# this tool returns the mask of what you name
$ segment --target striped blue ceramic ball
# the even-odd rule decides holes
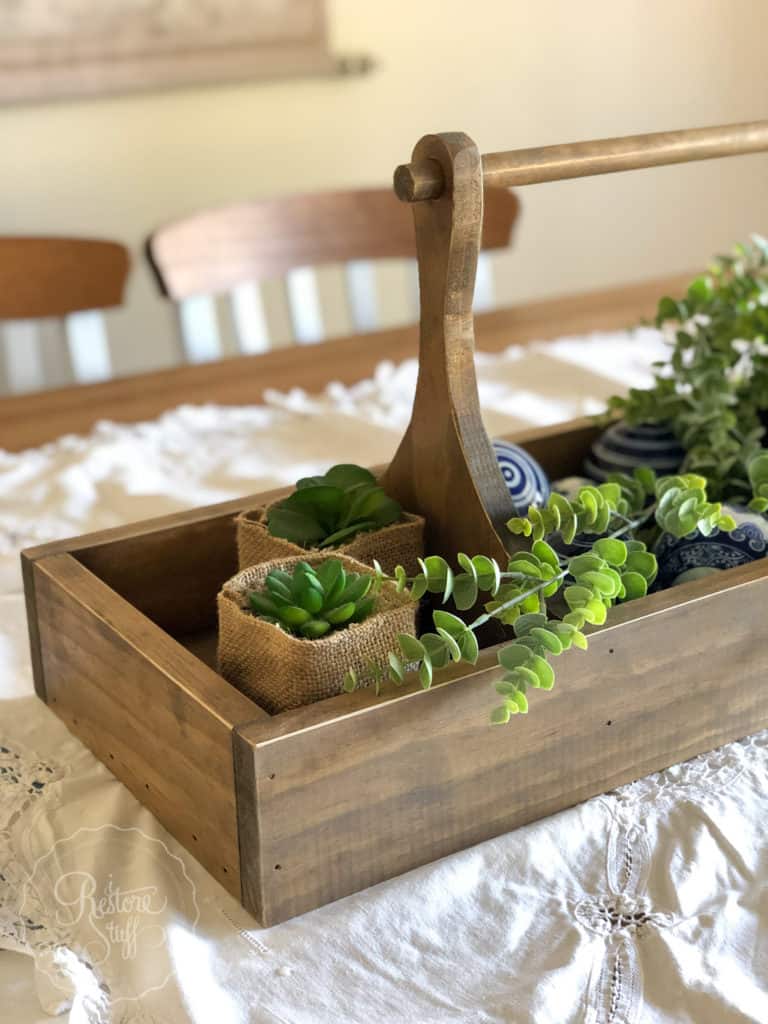
[[[550,484],[546,474],[540,465],[529,453],[519,446],[505,440],[493,440],[493,448],[504,479],[518,514],[525,514],[530,505],[544,505],[550,494]]]
[[[724,505],[722,510],[733,516],[738,527],[729,534],[716,529],[708,536],[702,535],[698,530],[682,538],[676,538],[664,532],[656,543],[655,549],[659,570],[656,585],[659,590],[703,575],[702,570],[725,570],[765,557],[768,553],[768,518],[752,513],[742,506]]]
[[[680,468],[685,452],[672,432],[665,425],[645,424],[631,425],[620,421],[607,428],[593,444],[584,462],[584,472],[595,481],[604,482],[611,473],[626,473],[631,475],[634,469],[640,466],[649,466],[661,476],[675,474]]]

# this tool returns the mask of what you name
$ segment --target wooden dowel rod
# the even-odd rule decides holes
[[[739,124],[638,135],[487,154],[482,157],[484,187],[511,187],[735,155],[768,150],[768,120]],[[444,188],[443,174],[437,162],[429,160],[398,166],[394,176],[395,192],[402,201],[414,202],[440,197]]]

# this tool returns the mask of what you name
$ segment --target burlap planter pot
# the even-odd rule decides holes
[[[356,559],[370,568],[374,559],[378,560],[385,572],[392,574],[396,565],[402,564],[410,576],[419,573],[417,559],[424,555],[424,535],[425,521],[423,517],[404,512],[401,521],[376,531],[359,534],[346,544],[323,551],[327,556],[341,555]],[[287,540],[272,536],[268,531],[266,523],[268,507],[261,507],[240,514],[237,518],[238,565],[241,570],[273,559],[307,555],[313,553]]]
[[[291,572],[297,561],[303,560],[314,566],[329,557],[339,557],[346,571],[365,572],[370,568],[355,560],[335,553],[319,555],[304,552],[301,557],[281,558],[243,570],[227,582],[218,596],[219,627],[218,650],[219,671],[226,679],[272,715],[342,693],[344,673],[351,668],[356,672],[361,685],[369,684],[368,658],[387,669],[389,651],[399,652],[398,633],[415,633],[417,605],[406,593],[398,593],[393,584],[385,582],[379,595],[376,612],[363,622],[337,630],[318,640],[299,638],[247,612],[247,592],[261,586],[269,572],[276,567]]]

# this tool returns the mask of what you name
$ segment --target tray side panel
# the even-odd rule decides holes
[[[497,670],[488,669],[418,693],[333,718],[309,708],[282,723],[255,724],[236,731],[238,787],[251,787],[242,807],[258,817],[240,850],[244,903],[268,926],[572,805],[590,797],[768,726],[768,650],[765,643],[768,578],[763,570],[724,592],[697,597],[676,607],[604,629],[590,637],[590,651],[569,653],[559,658],[557,686],[551,693],[533,693],[531,714],[504,727],[490,727],[487,716],[496,699],[490,687]]]
[[[34,563],[36,607],[47,702],[73,732],[94,753],[225,888],[239,897],[240,887],[232,746],[232,726],[260,714],[259,709],[176,643],[68,555],[54,555]]]
[[[46,701],[46,689],[43,668],[42,656],[35,589],[34,562],[27,558],[22,551],[21,558],[21,563],[30,650],[30,656],[35,692],[40,699]]]

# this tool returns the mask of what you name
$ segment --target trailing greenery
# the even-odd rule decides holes
[[[375,591],[377,582],[372,575],[347,572],[338,558],[329,558],[315,568],[303,561],[296,564],[292,574],[276,569],[269,573],[262,588],[248,594],[250,610],[258,617],[274,624],[291,634],[309,639],[318,639],[333,631],[364,620],[376,609]]]
[[[269,508],[267,520],[268,531],[274,536],[283,538],[305,548],[331,548],[350,541],[356,534],[381,528],[396,522],[401,516],[401,506],[386,494],[369,471],[359,466],[343,464],[334,466],[324,475],[300,479],[293,494]]]
[[[768,452],[763,451],[752,459],[748,466],[748,474],[753,493],[753,497],[749,505],[750,509],[759,513],[765,513],[768,509]]]
[[[657,479],[652,470],[640,469],[632,477],[623,476],[598,486],[582,486],[572,500],[554,493],[543,508],[531,506],[526,517],[514,517],[507,525],[512,533],[531,539],[530,549],[512,554],[504,570],[489,556],[457,554],[458,570],[438,555],[420,560],[421,572],[411,578],[400,565],[389,578],[375,562],[377,580],[391,579],[400,591],[408,589],[414,600],[428,593],[438,596],[442,603],[452,602],[457,611],[469,611],[482,600],[484,610],[469,622],[443,609],[433,612],[434,631],[417,637],[403,633],[399,638],[400,652],[391,652],[386,670],[371,664],[369,674],[378,691],[385,676],[399,686],[409,668],[417,671],[423,688],[431,686],[434,672],[453,662],[476,663],[479,652],[476,631],[493,618],[512,628],[514,640],[499,650],[498,661],[502,675],[495,688],[504,700],[490,714],[493,724],[506,723],[512,715],[527,712],[529,689],[551,689],[556,678],[550,660],[573,647],[586,650],[588,642],[582,628],[603,625],[613,604],[645,596],[657,573],[657,560],[637,534],[642,531],[668,532],[679,538],[695,530],[734,529],[736,522],[706,496],[706,480],[693,474]],[[588,550],[566,556],[555,548],[558,539],[570,545],[577,537],[588,539]],[[350,671],[343,682],[346,690],[354,689],[359,679]],[[547,604],[555,599],[554,615]]]
[[[768,417],[768,241],[755,235],[749,245],[736,247],[732,255],[720,257],[706,274],[693,281],[683,299],[662,298],[654,323],[663,330],[672,347],[668,360],[655,364],[655,384],[647,389],[632,389],[627,397],[613,397],[608,405],[611,412],[618,412],[630,423],[668,424],[687,452],[681,471],[706,477],[712,498],[744,504],[757,494],[750,466],[759,457]],[[761,468],[759,486],[766,483]]]

